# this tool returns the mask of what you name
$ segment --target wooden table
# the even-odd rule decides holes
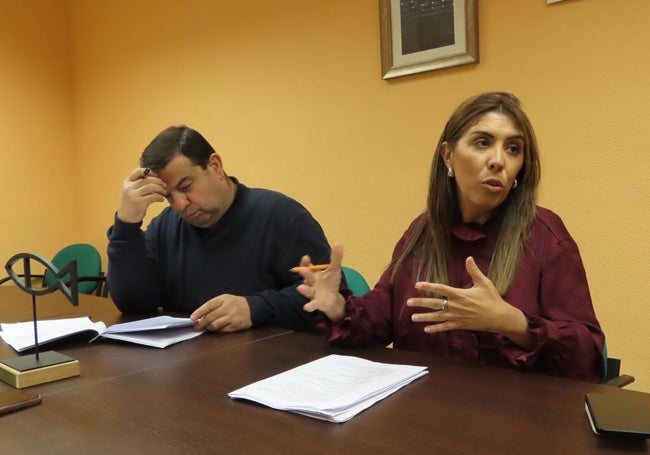
[[[84,387],[100,382],[109,381],[121,376],[169,364],[240,345],[255,342],[270,336],[274,336],[290,332],[280,328],[262,328],[228,335],[207,333],[194,339],[192,343],[183,342],[164,349],[151,348],[125,343],[100,339],[89,345],[87,336],[76,339],[67,339],[42,345],[40,351],[55,350],[79,360],[81,368],[81,376],[41,385],[25,389],[36,391],[45,397],[59,391]],[[134,319],[132,317],[123,317],[110,299],[81,294],[79,307],[72,307],[61,294],[50,294],[37,299],[39,319],[70,318],[88,316],[94,321],[103,321],[107,326]],[[31,297],[12,286],[0,286],[0,322],[15,322],[31,320]],[[0,359],[19,355],[0,339]],[[12,387],[0,381],[0,390],[8,390]],[[3,430],[0,424],[0,436]]]
[[[612,390],[604,386],[546,376],[452,362],[424,354],[377,347],[351,350],[324,344],[321,337],[269,328],[226,335],[207,334],[162,350],[106,341],[90,345],[77,341],[56,348],[81,360],[82,376],[31,388],[44,396],[42,405],[0,417],[0,448],[9,453],[177,454],[184,453],[226,454],[420,454],[548,454],[649,453],[647,440],[615,440],[596,437],[591,431],[584,412],[584,393]],[[228,398],[227,393],[240,387],[331,353],[353,355],[377,361],[428,366],[430,373],[343,424],[335,424]],[[116,312],[109,300],[83,299],[79,309]]]

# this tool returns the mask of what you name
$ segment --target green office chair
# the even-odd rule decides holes
[[[620,374],[620,370],[621,360],[617,358],[609,357],[606,342],[603,348],[603,356],[605,364],[605,372],[603,384],[621,388],[631,383],[636,379],[633,376],[625,374]]]
[[[363,276],[357,271],[349,267],[342,266],[342,268],[348,287],[352,293],[356,296],[361,296],[368,292],[370,288]]]
[[[77,269],[79,293],[102,295],[102,290],[105,286],[105,277],[102,271],[101,256],[95,247],[89,244],[73,244],[65,247],[57,253],[52,260],[53,265],[59,268],[63,267],[73,260],[77,259]],[[57,280],[52,273],[47,271],[44,276],[44,286],[52,286]]]
[[[78,289],[79,293],[100,295],[106,297],[108,294],[108,289],[106,285],[106,278],[102,270],[101,256],[95,247],[89,244],[73,244],[65,247],[57,253],[51,261],[53,265],[60,269],[64,267],[72,260],[77,260]],[[56,277],[48,270],[44,275],[40,275],[43,280],[43,287],[48,287],[56,284]],[[0,282],[1,284],[9,280],[9,277],[5,277]]]

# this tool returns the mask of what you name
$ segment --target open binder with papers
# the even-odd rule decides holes
[[[316,418],[338,423],[344,422],[413,381],[428,373],[427,367],[379,363],[352,356],[330,355],[274,376],[254,383],[229,393],[230,398],[254,401],[275,409],[289,411]]]
[[[101,337],[129,342],[153,347],[162,348],[200,335],[204,332],[194,330],[193,326],[195,322],[187,318],[179,318],[168,316],[160,316],[141,320],[113,325],[108,327],[102,322],[93,322],[87,317],[37,321],[39,345],[87,332],[91,341]],[[34,325],[32,321],[16,323],[1,323],[0,337],[16,351],[21,352],[34,347]]]

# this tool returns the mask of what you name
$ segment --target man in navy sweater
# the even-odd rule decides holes
[[[166,311],[190,313],[191,318],[197,320],[196,328],[224,332],[232,332],[264,325],[276,325],[296,330],[313,331],[315,316],[301,309],[307,300],[294,289],[303,281],[300,276],[290,271],[306,253],[316,262],[326,263],[330,256],[330,249],[322,228],[304,207],[294,200],[278,192],[247,187],[226,173],[220,157],[200,133],[184,126],[166,128],[144,149],[140,164],[123,182],[118,208],[113,225],[108,232],[108,285],[115,304],[124,313],[150,313],[162,307]],[[166,200],[170,204],[142,231],[142,223],[149,205]]]

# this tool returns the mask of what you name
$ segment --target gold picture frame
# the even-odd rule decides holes
[[[379,0],[382,79],[387,79],[467,64],[479,63],[478,40],[477,0]]]

